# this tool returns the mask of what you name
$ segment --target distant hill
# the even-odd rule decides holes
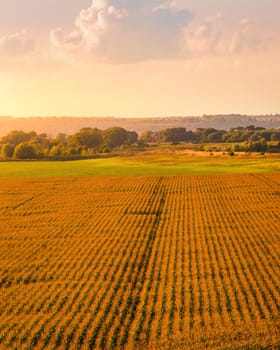
[[[280,115],[265,115],[253,116],[233,114],[231,115],[206,115],[198,117],[171,117],[149,118],[125,118],[103,117],[29,117],[25,118],[7,117],[0,117],[0,136],[6,135],[9,131],[14,130],[30,131],[33,130],[39,133],[46,133],[53,137],[59,133],[72,134],[84,127],[94,127],[104,129],[115,126],[119,126],[128,130],[132,130],[139,133],[145,130],[149,130],[154,131],[170,127],[184,127],[189,130],[193,130],[197,128],[210,128],[223,129],[227,130],[233,127],[253,125],[268,128],[280,128]]]

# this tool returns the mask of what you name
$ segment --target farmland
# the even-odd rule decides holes
[[[172,151],[164,149],[162,150],[157,149],[154,151],[136,152],[132,152],[129,156],[125,154],[117,157],[70,161],[16,161],[0,162],[0,178],[44,177],[59,176],[93,176],[138,175],[203,174],[224,174],[228,173],[265,172],[280,171],[280,155],[240,154],[234,157],[225,156],[220,153],[199,152],[185,151]]]
[[[248,174],[211,174],[207,175],[58,177],[7,179],[0,179],[0,217],[1,221],[0,240],[0,348],[7,349],[208,349],[277,349],[280,345],[280,269],[279,265],[280,221],[280,172]]]

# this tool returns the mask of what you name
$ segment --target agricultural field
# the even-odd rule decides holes
[[[126,151],[119,156],[107,158],[93,159],[70,161],[14,161],[0,162],[0,178],[44,177],[61,176],[103,176],[147,175],[209,174],[243,173],[248,172],[265,172],[280,171],[280,154],[269,154],[265,155],[255,154],[247,154],[241,153],[231,157],[220,152],[215,153],[207,152],[198,152],[187,150],[153,149],[149,151],[139,152],[133,152]]]
[[[218,349],[280,349],[280,171],[268,173],[208,175],[57,177],[9,179],[0,179],[0,349]]]

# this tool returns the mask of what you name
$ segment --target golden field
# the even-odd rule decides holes
[[[279,349],[280,345],[280,173],[210,175],[78,177],[19,179],[0,179],[0,349],[270,349]]]

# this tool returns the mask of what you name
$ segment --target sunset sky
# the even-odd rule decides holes
[[[0,115],[27,116],[45,116],[54,115],[139,117],[193,115],[227,113],[262,114],[280,113],[280,0],[83,0],[0,0]]]

